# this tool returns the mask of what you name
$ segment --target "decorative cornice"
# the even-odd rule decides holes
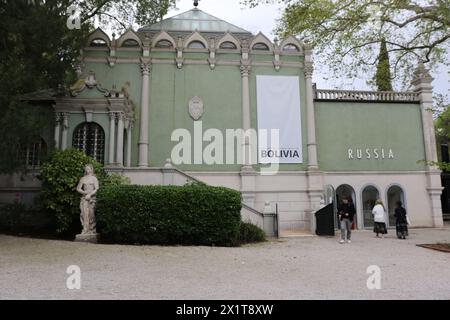
[[[70,92],[71,96],[76,97],[79,93],[83,92],[86,88],[91,89],[95,88],[94,87],[106,97],[110,96],[110,92],[106,89],[102,88],[100,84],[97,82],[95,74],[93,71],[90,71],[88,76],[83,80],[82,79],[78,81],[75,85],[70,88]]]

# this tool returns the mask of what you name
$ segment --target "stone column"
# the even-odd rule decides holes
[[[415,87],[415,91],[419,93],[423,132],[425,147],[425,155],[427,163],[427,189],[430,199],[432,222],[434,227],[442,227],[443,223],[442,210],[440,197],[443,189],[441,184],[440,171],[433,163],[438,161],[437,152],[435,133],[432,111],[433,104],[432,93],[432,83],[433,79],[423,64],[420,64],[416,71],[414,73],[414,79],[412,83]]]
[[[242,85],[242,117],[243,121],[242,123],[244,132],[248,132],[251,127],[250,97],[249,86],[249,76],[251,68],[249,61],[246,61],[241,64],[240,71],[241,69]],[[250,143],[249,139],[245,136],[244,147],[244,163],[243,170],[245,171],[252,170],[252,164],[250,160],[254,161],[256,159],[250,159],[251,152],[250,147]],[[255,140],[251,142],[256,143]]]
[[[323,179],[323,173],[319,171],[317,152],[315,118],[314,97],[314,90],[312,80],[313,71],[312,48],[307,44],[304,45],[305,55],[304,69],[306,92],[307,131],[308,168],[307,176],[308,182],[308,188],[309,208],[305,210],[305,220],[309,220],[309,228],[312,234],[315,234],[316,228],[316,221],[315,212],[320,209],[323,193],[324,186]]]
[[[124,144],[124,116],[125,116],[123,112],[118,112],[117,115],[118,122],[117,131],[117,140],[116,157],[116,161],[118,166],[123,166],[124,158],[123,160]]]
[[[251,207],[255,207],[256,172],[252,166],[252,162],[256,162],[256,159],[251,159],[252,156],[251,152],[250,137],[244,134],[243,151],[244,160],[240,175],[241,175],[241,191],[244,203]],[[242,129],[247,133],[251,127],[250,93],[249,86],[249,77],[251,69],[251,61],[249,60],[247,44],[243,42],[243,48],[242,59],[240,68],[242,81]],[[252,141],[252,143],[256,143],[256,141]]]
[[[115,161],[114,161],[115,141],[115,127],[116,116],[115,112],[111,112],[109,113],[110,121],[109,140],[109,151],[108,164],[110,165],[114,165]]]
[[[314,98],[312,78],[313,72],[313,65],[311,48],[307,45],[305,45],[305,55],[304,70],[306,86],[306,100],[307,122],[307,131],[308,163],[308,170],[318,170],[317,150],[316,137],[315,121]]]
[[[66,150],[67,149],[68,139],[69,118],[69,113],[61,113],[62,125],[62,135],[61,148],[62,150]]]
[[[131,163],[132,141],[132,123],[130,122],[128,126],[127,133],[127,154],[126,165],[127,167],[131,167]]]
[[[55,113],[55,127],[54,134],[55,148],[58,149],[60,148],[60,125],[61,117],[59,113]]]
[[[140,126],[139,149],[139,160],[138,167],[148,167],[149,163],[148,162],[149,136],[149,80],[150,70],[151,66],[150,61],[144,61],[141,63],[142,77],[142,95],[141,99],[140,122]]]

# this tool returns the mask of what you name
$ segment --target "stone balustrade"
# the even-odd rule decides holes
[[[419,102],[420,98],[419,93],[415,92],[408,92],[378,91],[358,91],[338,90],[334,90],[316,89],[315,92],[315,100],[337,100],[356,101],[360,101],[403,102]]]

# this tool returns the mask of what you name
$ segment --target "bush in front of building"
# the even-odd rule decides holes
[[[40,200],[44,209],[55,216],[56,220],[56,232],[59,234],[73,235],[77,233],[81,230],[80,215],[80,195],[76,190],[79,180],[84,174],[84,169],[86,164],[92,164],[95,176],[99,179],[100,189],[109,185],[120,185],[128,182],[124,178],[118,175],[109,175],[104,171],[103,166],[81,151],[76,149],[70,149],[65,151],[57,150],[52,153],[47,161],[42,164],[39,177],[42,182],[42,187]]]
[[[19,203],[14,203],[12,204],[8,204],[0,205],[0,232],[15,235],[26,235],[39,236],[54,237],[55,233],[55,226],[56,222],[54,217],[41,208],[37,207],[28,208],[24,205]]]
[[[262,229],[255,225],[249,222],[242,222],[240,226],[239,235],[239,243],[241,244],[252,243],[262,242],[266,241],[266,237],[265,233]]]
[[[100,189],[97,195],[97,206],[96,213],[98,230],[101,234],[102,242],[125,244],[192,245],[204,245],[233,246],[237,243],[241,221],[241,195],[237,191],[221,187],[213,187],[200,184],[192,184],[184,186],[111,186]]]

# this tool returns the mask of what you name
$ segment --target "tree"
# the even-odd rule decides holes
[[[53,127],[51,108],[44,108],[30,103],[23,99],[24,94],[41,90],[47,90],[52,94],[58,93],[76,80],[74,65],[87,39],[88,34],[93,30],[93,18],[99,18],[102,24],[115,23],[116,27],[123,29],[136,22],[142,24],[152,23],[162,18],[169,8],[175,5],[175,0],[17,0],[2,0],[0,4],[0,151],[0,173],[10,173],[24,168],[17,160],[20,147],[38,138],[43,127]],[[80,28],[68,28],[68,22],[73,15],[80,18]]]
[[[391,76],[390,70],[389,55],[387,49],[386,42],[383,38],[380,45],[380,52],[378,57],[378,61],[377,68],[374,80],[376,87],[378,91],[392,91]]]
[[[420,61],[425,63],[434,62],[448,63],[444,58],[449,46],[450,0],[414,0],[387,0],[383,1],[359,0],[241,0],[252,7],[264,3],[278,2],[285,3],[286,7],[281,18],[277,31],[280,35],[293,34],[309,41],[322,55],[322,59],[331,64],[335,72],[345,71],[348,77],[354,77],[357,73],[362,71],[367,72],[378,63],[378,57],[373,58],[373,53],[384,38],[388,47],[388,53],[392,59],[393,73],[393,78],[402,80],[403,84],[409,83],[411,73],[407,72]]]
[[[435,105],[433,110],[435,117],[435,121],[434,121],[436,140],[438,153],[440,156],[440,161],[428,163],[431,165],[439,167],[443,172],[450,172],[450,163],[444,162],[443,159],[445,159],[441,153],[440,155],[440,146],[444,144],[444,145],[448,145],[450,141],[450,104],[445,102],[449,98],[440,94],[434,97]]]

